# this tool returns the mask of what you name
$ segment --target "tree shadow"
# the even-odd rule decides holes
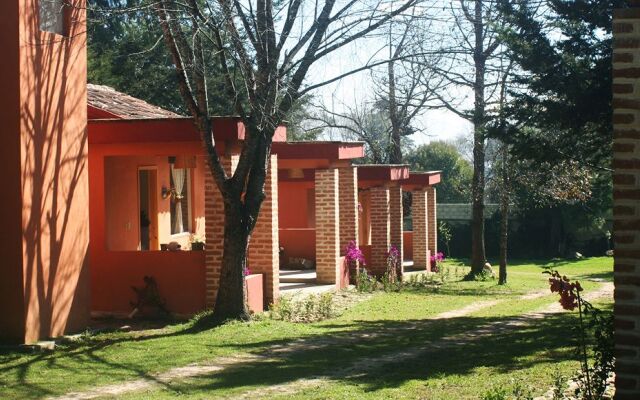
[[[183,394],[206,393],[211,396],[223,393],[227,395],[253,388],[265,387],[284,384],[302,379],[324,378],[333,381],[357,385],[367,391],[375,391],[387,388],[396,388],[411,380],[427,380],[434,377],[452,375],[470,375],[479,367],[490,367],[502,373],[531,367],[537,364],[573,359],[574,353],[566,347],[573,342],[566,337],[573,318],[568,315],[557,314],[548,316],[529,325],[508,329],[501,329],[482,337],[465,341],[447,343],[443,338],[458,334],[462,334],[480,326],[505,322],[505,319],[465,317],[445,320],[377,321],[357,321],[352,324],[336,324],[334,328],[344,330],[327,338],[310,337],[287,341],[276,341],[270,344],[276,349],[265,354],[265,359],[229,367],[220,372],[194,378],[187,381],[163,384],[167,391]],[[251,345],[240,346],[245,351],[253,352],[255,348]],[[441,347],[429,347],[437,341]],[[356,368],[359,363],[365,367]]]

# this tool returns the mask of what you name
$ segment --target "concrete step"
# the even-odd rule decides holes
[[[316,283],[316,274],[315,270],[281,270],[279,277],[280,283],[289,283],[310,284],[312,285]]]

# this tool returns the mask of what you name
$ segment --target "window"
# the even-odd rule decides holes
[[[40,30],[57,34],[64,35],[65,33],[65,15],[66,9],[65,0],[39,0],[39,20]]]
[[[171,234],[179,234],[191,231],[191,174],[189,169],[183,168],[175,168],[173,163],[171,163],[170,174],[170,184],[172,189],[172,193],[170,202]]]

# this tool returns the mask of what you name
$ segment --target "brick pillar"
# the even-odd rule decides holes
[[[615,303],[614,307],[615,321],[616,379],[616,400],[640,399],[640,316],[640,43],[640,1],[630,2],[633,8],[614,11],[613,98],[613,123],[614,127],[613,142],[613,205],[615,254],[614,263]]]
[[[271,303],[278,298],[279,292],[279,248],[278,225],[278,162],[277,155],[271,155],[265,183],[265,191],[266,197],[262,204],[258,220],[251,237],[250,241],[248,259],[248,266],[252,273],[261,273],[264,277],[265,300],[267,305]]]
[[[340,254],[344,255],[345,249],[350,241],[355,241],[356,245],[359,243],[358,204],[357,167],[339,168],[339,214]]]
[[[436,189],[430,186],[426,189],[427,193],[427,197],[428,233],[428,247],[431,253],[435,255],[437,252],[437,226],[436,203]]]
[[[316,262],[317,282],[328,284],[337,282],[339,271],[339,256],[340,252],[339,231],[339,191],[338,189],[339,177],[337,169],[315,170],[315,201],[316,223]]]
[[[206,308],[213,308],[216,298],[219,285],[223,251],[224,229],[224,205],[222,196],[207,165],[205,172],[205,236],[206,240],[205,251],[205,304]],[[232,155],[234,156],[221,158],[222,165],[228,173],[234,171],[237,165],[238,159],[238,155]]]
[[[389,206],[390,228],[390,245],[397,246],[400,256],[400,260],[404,260],[403,245],[403,213],[402,190],[401,186],[393,186],[389,188]],[[403,272],[402,261],[401,262],[401,272]]]
[[[418,189],[413,191],[412,196],[412,206],[413,246],[413,267],[416,268],[430,270],[430,257],[428,239],[428,212],[427,214],[428,195],[426,189]]]
[[[371,230],[371,262],[368,268],[372,274],[381,276],[386,270],[386,257],[390,244],[390,195],[388,187],[375,187],[370,189],[370,208]]]

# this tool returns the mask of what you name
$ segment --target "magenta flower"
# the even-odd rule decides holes
[[[346,256],[345,254],[346,261],[350,264],[354,264],[352,263],[357,262],[363,265],[367,265],[365,260],[364,255],[357,245],[356,245],[355,241],[350,241],[346,248]]]

